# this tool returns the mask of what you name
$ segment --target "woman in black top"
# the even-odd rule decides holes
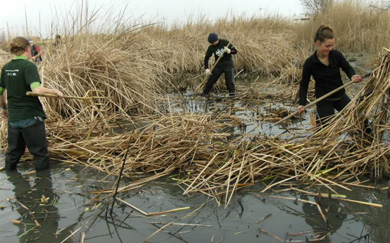
[[[206,52],[204,60],[204,64],[206,75],[211,75],[205,85],[203,92],[204,95],[208,95],[213,86],[217,81],[223,72],[225,75],[225,79],[228,90],[230,96],[235,96],[234,71],[234,65],[233,60],[231,55],[237,54],[237,51],[233,45],[229,41],[224,39],[220,39],[216,33],[210,33],[208,37],[208,41],[210,44]],[[211,73],[208,63],[212,55],[214,55],[216,61],[220,56],[221,58]]]
[[[316,98],[320,98],[322,96],[343,85],[340,71],[340,67],[354,83],[359,83],[362,79],[361,75],[356,75],[354,70],[350,65],[341,52],[334,50],[335,39],[332,29],[326,25],[321,25],[315,35],[314,39],[316,50],[305,62],[303,67],[302,78],[300,85],[298,113],[300,114],[304,111],[310,78],[313,76],[315,83],[315,94]],[[319,117],[322,122],[327,118],[335,113],[335,109],[340,112],[350,101],[350,99],[346,94],[344,88],[334,94],[316,104],[317,112]]]

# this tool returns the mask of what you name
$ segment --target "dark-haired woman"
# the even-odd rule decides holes
[[[27,91],[56,94],[60,97],[63,96],[62,92],[55,89],[49,89],[42,86],[37,67],[36,65],[28,60],[32,58],[31,53],[31,46],[28,40],[22,37],[17,37],[11,41],[11,53],[16,56],[2,68],[0,84],[0,93],[5,116],[8,116],[8,152],[6,153],[5,166],[7,171],[15,170],[21,156],[24,154],[26,145],[34,159],[34,163],[36,170],[42,170],[49,167],[49,162],[48,147],[46,137],[44,121],[46,117],[38,97],[29,96],[25,95]],[[7,105],[5,99],[3,93],[7,89]]]
[[[315,95],[317,99],[324,95],[343,85],[340,71],[340,67],[345,72],[349,79],[356,83],[360,82],[363,78],[359,75],[356,75],[354,70],[350,65],[341,52],[334,50],[335,40],[333,30],[329,27],[321,24],[315,35],[314,40],[316,49],[313,55],[306,59],[303,67],[302,78],[300,84],[298,113],[301,114],[304,110],[306,103],[309,82],[311,77],[313,77],[315,81]],[[317,111],[320,122],[324,123],[326,119],[334,114],[335,110],[340,111],[350,102],[350,98],[346,94],[345,89],[343,89],[316,104]]]

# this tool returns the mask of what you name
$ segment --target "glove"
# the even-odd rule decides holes
[[[232,53],[231,52],[231,50],[227,47],[225,45],[224,50],[224,52],[228,54]]]
[[[211,69],[206,69],[205,72],[206,75],[211,75],[212,74],[210,70]]]

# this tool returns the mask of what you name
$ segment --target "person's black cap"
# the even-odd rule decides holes
[[[217,41],[218,41],[218,35],[215,33],[210,33],[208,37],[208,41],[209,43],[213,43]]]

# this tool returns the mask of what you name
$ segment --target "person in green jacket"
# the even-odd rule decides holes
[[[16,56],[11,61],[4,65],[1,71],[0,90],[1,99],[5,117],[8,117],[8,149],[5,160],[5,170],[10,171],[15,170],[22,155],[24,154],[26,145],[34,159],[34,163],[36,170],[43,170],[49,168],[49,158],[44,121],[46,116],[38,97],[30,96],[25,95],[27,91],[56,94],[60,97],[64,96],[61,91],[54,89],[49,89],[42,86],[37,67],[34,63],[27,60],[32,58],[31,53],[31,46],[28,40],[22,37],[15,37],[10,44],[10,52]],[[4,91],[7,90],[7,103],[5,102]]]
[[[208,37],[208,41],[210,44],[206,52],[204,60],[204,64],[206,75],[210,75],[209,79],[205,85],[203,92],[203,95],[208,95],[211,90],[213,86],[218,80],[220,76],[224,73],[225,75],[226,86],[227,86],[230,96],[235,96],[234,71],[234,63],[231,55],[237,54],[237,51],[233,45],[229,41],[224,39],[220,39],[216,33],[210,33]],[[221,57],[221,58],[213,70],[211,71],[209,67],[209,60],[213,54],[216,61]]]

